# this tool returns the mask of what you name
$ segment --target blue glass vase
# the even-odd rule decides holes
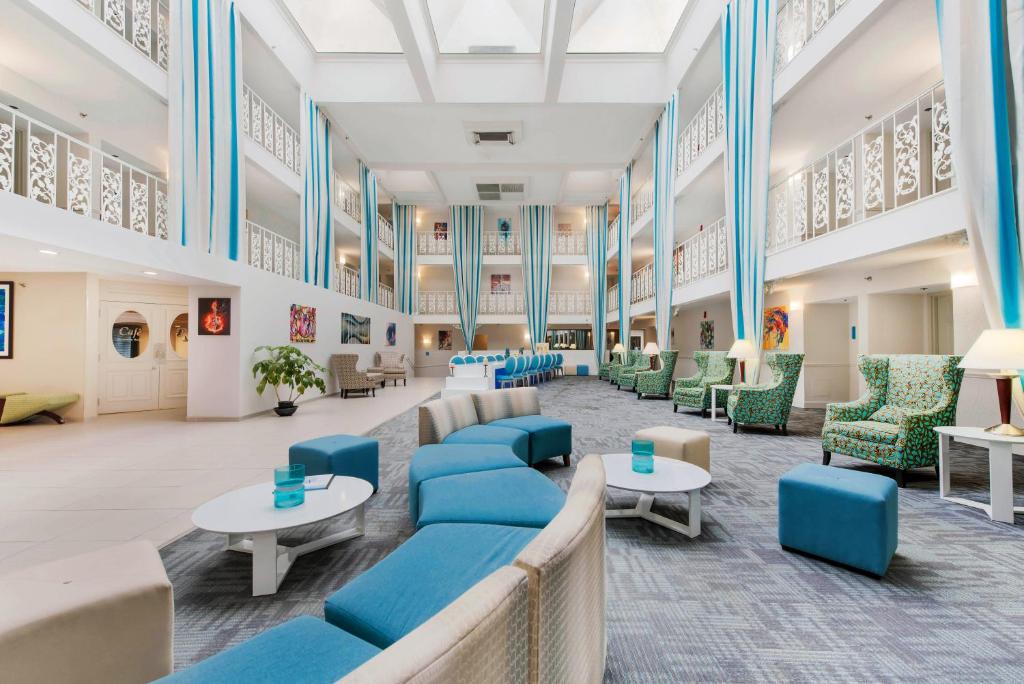
[[[305,467],[302,463],[275,468],[274,473],[274,508],[288,508],[304,504],[305,494]]]
[[[653,441],[647,440],[632,440],[631,450],[632,452],[632,470],[637,473],[648,474],[653,473],[654,469],[654,445]]]

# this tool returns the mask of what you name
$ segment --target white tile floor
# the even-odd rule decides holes
[[[287,447],[295,442],[327,434],[362,434],[429,398],[440,389],[443,378],[413,378],[406,387],[379,389],[375,399],[326,397],[303,405],[292,418],[279,418],[271,414],[237,422],[185,422],[183,411],[166,411],[102,416],[94,421],[59,426],[44,422],[0,428],[0,573],[37,563],[134,539],[148,539],[159,547],[192,530],[190,515],[196,506],[234,488],[272,479],[271,468],[287,462]]]

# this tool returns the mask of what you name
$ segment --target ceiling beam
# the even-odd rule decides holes
[[[549,16],[547,24],[549,28],[545,52],[545,103],[557,103],[565,67],[566,55],[572,23],[574,3],[554,0],[548,3],[549,9]]]
[[[436,60],[429,34],[430,27],[425,24],[430,20],[423,12],[420,4],[414,1],[396,0],[381,0],[385,5],[401,46],[407,63],[421,100],[424,104],[436,102],[433,83],[433,76],[435,72]]]

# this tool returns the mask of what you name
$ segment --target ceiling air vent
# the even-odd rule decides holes
[[[525,183],[500,183],[500,193],[517,193],[521,194],[525,192]]]
[[[467,142],[475,146],[495,146],[506,147],[519,144],[523,140],[522,133],[522,123],[518,121],[464,121],[463,124]]]
[[[497,182],[475,182],[475,186],[479,200],[484,201],[497,201],[514,202],[523,200],[525,197],[525,182],[521,181],[499,181]]]
[[[468,53],[473,54],[516,54],[516,49],[514,45],[470,45],[468,48]]]
[[[473,131],[473,136],[474,144],[478,145],[482,143],[497,144],[503,144],[514,145],[516,141],[514,131],[506,130],[508,131]]]

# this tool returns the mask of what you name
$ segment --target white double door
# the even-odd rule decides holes
[[[99,374],[99,413],[113,413],[185,407],[187,398],[188,307],[177,305],[113,302],[100,302]]]

